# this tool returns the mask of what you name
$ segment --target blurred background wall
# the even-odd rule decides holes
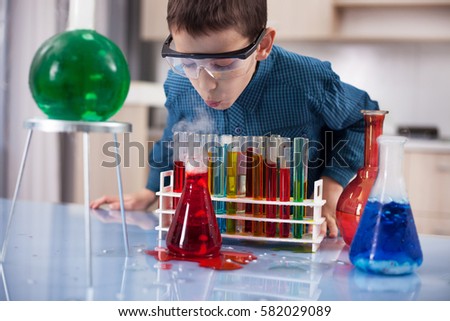
[[[439,133],[438,141],[447,146],[450,136],[450,0],[269,0],[269,24],[278,30],[276,43],[296,52],[329,61],[342,80],[367,91],[373,99],[379,101],[381,108],[390,111],[385,123],[385,132],[395,134],[399,126],[435,127]],[[161,45],[168,33],[165,20],[166,0],[96,0],[96,30],[114,40],[123,51],[128,60],[133,81],[129,96],[123,109],[111,119],[133,123],[133,133],[129,141],[142,143],[143,148],[128,146],[129,165],[122,167],[126,193],[144,187],[148,168],[142,163],[151,147],[151,142],[159,138],[166,119],[162,86],[168,67],[160,57]],[[0,0],[0,197],[12,197],[26,135],[22,122],[29,117],[43,116],[32,99],[28,86],[28,70],[34,54],[43,41],[66,28],[70,0]],[[80,137],[73,135],[35,133],[19,198],[57,202],[82,202],[81,159]],[[92,139],[92,184],[91,197],[96,198],[104,194],[117,194],[114,170],[102,168],[102,146],[112,137],[95,135]],[[448,158],[439,159],[438,167],[442,177],[449,177]],[[427,151],[437,160],[436,149]],[[126,145],[122,135],[122,148]]]

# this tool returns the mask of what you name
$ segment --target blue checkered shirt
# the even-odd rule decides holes
[[[149,157],[150,171],[146,188],[159,192],[160,172],[172,169],[172,151],[168,146],[173,136],[173,130],[196,131],[206,133],[228,134],[243,136],[258,136],[276,134],[286,137],[306,137],[310,140],[309,156],[308,187],[310,196],[313,186],[312,182],[323,176],[331,177],[343,186],[347,184],[363,164],[364,134],[364,121],[360,111],[364,109],[378,109],[378,104],[369,97],[367,93],[341,81],[331,68],[330,63],[290,52],[275,45],[268,58],[259,62],[256,72],[248,85],[232,106],[226,110],[216,110],[207,106],[188,80],[170,71],[164,85],[168,115],[167,124],[161,140],[155,143]]]

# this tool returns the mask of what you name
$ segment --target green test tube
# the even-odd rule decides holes
[[[294,153],[293,160],[294,158],[293,179],[293,202],[303,202],[306,196],[307,176],[308,148],[308,139],[301,137],[295,137],[294,140]],[[295,206],[293,210],[293,220],[303,220],[305,215],[305,206]],[[293,224],[293,238],[302,238],[304,231],[304,224]]]

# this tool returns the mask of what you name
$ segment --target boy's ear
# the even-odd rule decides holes
[[[271,27],[267,27],[265,35],[258,47],[256,59],[259,61],[263,60],[267,58],[271,51],[273,46],[276,33],[275,29]]]

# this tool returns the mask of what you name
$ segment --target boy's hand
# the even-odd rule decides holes
[[[131,194],[124,195],[124,210],[145,210],[156,200],[156,196],[154,192],[147,189],[140,190],[142,191]],[[118,196],[103,196],[95,200],[90,203],[90,207],[93,209],[96,209],[105,204],[109,204],[109,209],[114,210],[120,210],[120,201]]]
[[[330,177],[326,177],[322,177],[323,181],[323,198],[326,202],[322,209],[322,216],[326,218],[326,224],[322,225],[322,233],[326,234],[328,228],[328,237],[334,238],[338,236],[338,232],[339,232],[336,219],[336,208],[338,200],[343,190],[342,186]]]

